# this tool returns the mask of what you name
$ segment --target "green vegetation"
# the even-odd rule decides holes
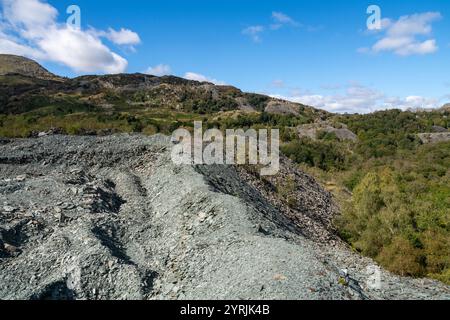
[[[388,269],[399,274],[417,277],[429,276],[450,284],[450,143],[423,145],[416,135],[422,132],[431,132],[433,126],[450,128],[450,112],[404,112],[394,110],[365,115],[346,115],[334,116],[300,105],[300,116],[276,115],[263,112],[271,98],[255,94],[245,94],[232,87],[194,86],[179,78],[167,77],[146,89],[118,90],[111,84],[134,82],[140,85],[144,80],[142,75],[95,77],[85,77],[62,84],[15,75],[0,77],[0,137],[28,137],[53,128],[59,128],[67,134],[96,134],[120,132],[137,132],[150,135],[157,133],[170,134],[179,127],[192,128],[194,120],[202,121],[205,128],[218,128],[222,130],[234,128],[279,128],[282,140],[282,152],[329,187],[341,204],[342,215],[334,221],[342,237],[361,253],[373,258]],[[335,134],[318,130],[316,139],[299,138],[296,127],[325,119],[337,128],[345,125],[358,136],[358,141],[340,141]],[[277,192],[294,206],[294,200],[289,197],[295,187],[288,178],[283,185],[277,186]],[[238,111],[238,106],[241,102],[254,108],[255,112]],[[98,86],[101,81],[109,82],[108,89]]]
[[[302,139],[293,141],[282,146],[281,151],[297,163],[302,163],[327,171],[334,169],[343,170],[348,166],[348,154],[340,148],[339,145],[331,141],[314,141],[310,139],[304,138]]]
[[[360,137],[358,143],[340,142],[331,135],[319,132],[316,140],[305,139],[296,139],[284,145],[283,152],[301,165],[311,167],[306,169],[324,182],[332,182],[338,186],[338,191],[332,189],[342,206],[342,215],[337,218],[335,223],[343,239],[347,241],[359,252],[374,259],[386,268],[398,274],[419,277],[429,276],[450,284],[450,142],[422,145],[416,134],[420,132],[430,132],[433,125],[449,128],[448,113],[433,112],[423,113],[402,112],[393,110],[369,115],[355,116],[338,116],[334,120],[345,124]]]
[[[381,166],[378,161],[372,161],[358,168],[358,172],[367,172],[354,189],[352,199],[345,204],[342,216],[337,219],[336,223],[343,237],[362,253],[373,258],[390,270],[403,275],[416,276],[429,276],[450,283],[450,143],[439,143],[441,144],[421,146],[413,153],[405,153],[400,158],[386,158]]]
[[[366,158],[378,158],[397,154],[398,150],[413,150],[418,146],[419,142],[416,134],[423,132],[430,132],[433,125],[441,126],[445,128],[450,127],[450,119],[444,117],[442,113],[438,112],[425,112],[421,113],[405,112],[398,110],[390,110],[367,115],[341,116],[335,120],[348,125],[349,129],[357,134],[360,140],[356,152],[362,155]]]
[[[248,98],[247,99],[250,105],[254,106],[258,111],[264,111],[265,107],[267,104],[269,100],[270,99],[266,96],[255,94],[248,94]]]
[[[105,132],[132,133],[130,132],[149,134],[149,135],[159,133],[170,134],[179,127],[193,127],[193,120],[203,120],[201,116],[193,114],[170,112],[95,112],[59,113],[54,108],[46,107],[32,112],[18,115],[8,115],[0,114],[0,136],[5,137],[28,137],[37,132],[41,132],[49,130],[53,128],[59,128],[63,132],[70,135],[77,135],[89,133],[98,134]]]

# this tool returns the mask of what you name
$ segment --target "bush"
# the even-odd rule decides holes
[[[309,139],[303,139],[301,140],[295,140],[281,147],[281,151],[288,157],[299,164],[303,163],[312,167],[316,167],[326,171],[329,171],[333,169],[344,170],[347,165],[347,155],[335,143],[320,141],[313,141]]]
[[[342,214],[334,220],[342,237],[350,243],[363,254],[373,258],[389,270],[398,274],[418,277],[427,276],[449,282],[448,273],[450,266],[450,212],[448,176],[442,178],[434,175],[435,171],[439,169],[439,162],[435,161],[432,179],[426,178],[413,171],[409,165],[397,166],[401,169],[394,171],[384,166],[377,171],[368,172],[355,189],[351,201],[344,205]],[[422,184],[420,190],[413,186],[418,184]],[[419,153],[420,157],[415,159],[420,161],[424,154]],[[431,150],[427,146],[428,158]],[[415,178],[411,184],[410,177]]]
[[[392,240],[391,244],[383,248],[377,258],[378,261],[390,271],[403,276],[421,277],[425,275],[424,258],[420,249],[414,247],[408,240],[401,237],[397,237]]]

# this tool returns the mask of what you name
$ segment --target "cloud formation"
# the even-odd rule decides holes
[[[145,73],[151,75],[157,76],[161,76],[170,75],[171,71],[171,67],[168,65],[163,64],[159,64],[159,65],[153,67],[149,67],[146,71]]]
[[[254,42],[260,42],[261,40],[260,34],[266,29],[262,26],[258,25],[256,26],[252,26],[248,27],[243,30],[242,29],[242,34],[249,36]]]
[[[278,98],[319,108],[335,113],[361,113],[359,114],[369,113],[380,110],[391,109],[402,109],[402,110],[423,108],[430,109],[438,107],[442,104],[438,99],[428,98],[420,96],[410,96],[403,98],[389,96],[378,90],[355,83],[348,85],[339,93],[329,95],[313,94],[286,95],[272,94],[272,97]]]
[[[113,28],[109,28],[108,31],[97,31],[96,34],[99,36],[107,38],[109,40],[115,44],[120,45],[136,45],[141,43],[141,40],[138,34],[128,29],[122,28],[118,31],[114,30]],[[95,29],[91,31],[95,33]]]
[[[95,72],[104,73],[120,73],[125,71],[128,64],[127,60],[114,52],[102,42],[101,37],[105,37],[117,45],[135,45],[140,43],[140,38],[135,32],[123,28],[118,31],[111,29],[107,31],[87,30],[77,29],[57,21],[58,11],[49,4],[41,0],[0,0],[2,11],[0,15],[0,53],[20,55],[42,61],[50,61],[62,64],[69,67],[76,72],[81,73]]]
[[[271,30],[276,30],[284,26],[285,25],[296,26],[294,27],[300,26],[300,24],[292,18],[289,16],[281,12],[272,12],[272,19],[275,23],[271,25]]]
[[[296,27],[302,26],[296,21],[292,18],[286,14],[281,12],[277,12],[273,11],[271,16],[272,24],[267,26],[261,25],[256,25],[250,26],[242,30],[242,34],[250,37],[254,41],[252,42],[258,43],[262,41],[262,34],[267,31],[273,31],[278,30],[285,26]]]
[[[436,40],[432,38],[432,24],[443,17],[439,12],[427,12],[425,13],[402,16],[397,20],[383,19],[381,30],[370,30],[376,33],[383,32],[382,38],[377,41],[371,48],[360,48],[358,52],[371,52],[375,53],[384,52],[392,52],[397,55],[401,56],[420,55],[430,54],[436,52],[438,48]]]
[[[204,75],[192,72],[187,72],[186,74],[185,72],[184,78],[190,80],[202,82],[207,82],[212,83],[218,85],[226,85],[226,83],[222,81],[220,81],[216,79],[205,76]]]

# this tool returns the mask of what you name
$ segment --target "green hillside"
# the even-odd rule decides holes
[[[433,111],[416,112],[393,110],[364,115],[336,115],[307,106],[280,100],[257,94],[245,93],[236,88],[192,81],[170,76],[156,77],[142,74],[98,76],[86,76],[73,79],[57,78],[33,62],[20,60],[16,69],[9,64],[0,64],[0,137],[32,137],[49,130],[75,135],[108,134],[119,132],[133,132],[151,135],[157,133],[170,134],[179,127],[192,128],[194,120],[202,120],[206,128],[280,128],[282,140],[282,152],[302,168],[315,176],[339,201],[342,213],[335,222],[339,234],[356,250],[372,258],[395,273],[417,277],[429,276],[450,283],[450,142],[424,143],[417,134],[449,131],[450,125],[450,111],[447,107]],[[3,56],[0,60],[15,59]]]

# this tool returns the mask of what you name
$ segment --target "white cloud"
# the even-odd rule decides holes
[[[107,47],[96,37],[88,33],[71,28],[54,28],[48,32],[49,36],[44,37],[37,41],[38,46],[45,52],[48,60],[55,61],[68,66],[78,72],[94,72],[98,71],[108,73],[120,73],[125,71],[128,63],[125,59],[113,52]]]
[[[393,109],[393,108],[405,110],[410,109],[424,108],[429,109],[438,107],[442,104],[440,100],[418,96],[410,96],[403,98],[387,96],[381,91],[354,83],[346,86],[344,91],[340,93],[331,95],[309,94],[285,96],[277,94],[271,94],[272,97],[283,99],[290,101],[304,104],[336,113],[361,113],[361,114],[373,112],[378,110]]]
[[[242,34],[250,37],[253,41],[257,43],[262,41],[261,34],[267,30],[272,31],[278,30],[285,26],[298,27],[302,25],[289,16],[281,12],[277,12],[273,11],[271,17],[273,23],[267,26],[260,25],[256,25],[250,26],[242,30]],[[312,27],[308,27],[307,30],[310,31],[315,31],[319,29]]]
[[[16,55],[20,55],[30,57],[34,59],[40,59],[44,58],[43,53],[26,45],[18,43],[14,37],[7,35],[0,31],[0,53],[6,53]]]
[[[41,32],[43,28],[53,24],[58,14],[57,10],[47,3],[36,0],[2,0],[3,6],[3,14],[5,19],[12,25],[17,28],[20,28],[33,34],[33,29],[37,29],[38,32]]]
[[[2,12],[0,16],[2,29],[0,33],[0,53],[6,53],[26,56],[38,60],[51,61],[65,65],[77,72],[121,73],[126,70],[128,63],[124,58],[115,53],[103,43],[100,37],[106,37],[116,44],[123,45],[139,44],[140,40],[137,34],[127,29],[102,31],[90,30],[84,31],[57,22],[58,11],[46,2],[39,0],[0,0],[2,7]]]
[[[117,31],[111,28],[109,28],[108,32],[103,32],[102,34],[109,40],[114,43],[118,45],[136,45],[141,43],[141,40],[138,34],[128,29],[121,28],[119,31]]]
[[[243,30],[242,29],[242,34],[249,36],[255,42],[260,42],[261,40],[260,34],[266,29],[262,26],[258,25],[256,26],[252,26],[248,27]]]
[[[205,76],[204,75],[192,72],[187,72],[184,76],[185,79],[202,82],[209,82],[218,85],[226,85],[226,83],[222,81]]]
[[[162,76],[169,75],[171,72],[171,67],[168,65],[163,64],[159,64],[159,65],[153,67],[149,67],[146,71],[145,73],[148,74],[156,76]]]
[[[376,53],[386,51],[402,56],[431,54],[437,51],[438,47],[435,39],[431,38],[432,30],[432,23],[437,21],[442,18],[440,12],[429,12],[418,14],[400,17],[396,22],[389,19],[383,19],[382,24],[381,32],[384,32],[383,37],[374,44],[371,49],[367,48],[361,48],[357,50],[360,52],[372,52]]]
[[[429,98],[424,97],[420,96],[408,96],[402,99],[396,97],[386,98],[386,105],[392,108],[398,108],[403,110],[412,109],[431,109],[435,108],[440,107],[441,103],[439,99]]]
[[[273,28],[276,29],[284,25],[299,26],[299,23],[289,16],[281,12],[272,12],[272,19],[277,23],[271,26],[275,27]]]
[[[387,31],[388,35],[393,36],[419,35],[427,35],[432,32],[432,28],[431,23],[442,18],[441,14],[438,12],[426,12],[428,13],[416,14],[408,16],[402,16],[398,20],[386,25],[388,29]]]

